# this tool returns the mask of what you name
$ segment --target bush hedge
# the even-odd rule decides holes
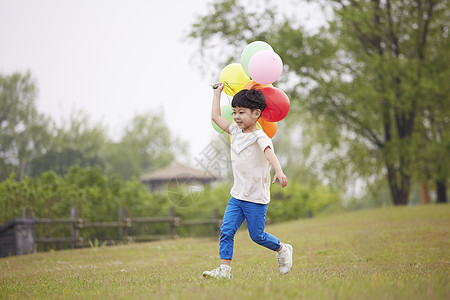
[[[214,187],[206,186],[203,190],[195,192],[189,189],[178,188],[158,193],[150,193],[147,187],[136,179],[125,181],[116,176],[103,174],[101,168],[86,168],[74,167],[66,174],[61,176],[52,171],[46,172],[36,177],[27,177],[21,181],[16,181],[13,174],[6,180],[0,183],[0,223],[5,222],[13,218],[21,217],[24,207],[29,218],[50,218],[54,219],[70,217],[72,207],[77,208],[78,216],[86,222],[95,221],[117,221],[119,217],[119,208],[123,207],[127,216],[133,217],[146,216],[167,216],[170,207],[175,207],[175,214],[183,220],[202,219],[210,219],[214,209],[218,209],[220,219],[223,215],[229,198],[230,184],[224,184]],[[288,187],[283,189],[277,184],[272,186],[271,193],[272,197],[267,216],[272,223],[276,223],[306,217],[309,210],[313,216],[341,204],[338,194],[324,186],[307,187],[294,180],[290,180]],[[35,235],[42,236],[70,236],[70,226],[57,226],[40,226]],[[168,224],[154,224],[133,227],[133,234],[167,234]],[[211,226],[199,226],[194,228],[178,227],[177,234],[181,236],[204,235],[211,235]],[[83,234],[104,239],[113,239],[117,234],[117,229],[83,229]]]

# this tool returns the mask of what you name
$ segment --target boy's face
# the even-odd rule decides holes
[[[234,120],[240,129],[242,129],[245,133],[246,129],[253,129],[253,127],[256,127],[256,123],[258,119],[260,116],[261,112],[258,108],[253,110],[249,108],[239,107],[234,107],[233,110],[233,116]]]

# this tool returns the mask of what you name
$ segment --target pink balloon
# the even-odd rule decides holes
[[[263,50],[256,53],[251,59],[248,66],[248,70],[251,77],[254,81],[260,84],[270,84],[276,81],[281,75],[283,67],[282,61],[278,54],[273,51],[267,50]]]

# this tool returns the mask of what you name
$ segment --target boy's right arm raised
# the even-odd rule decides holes
[[[229,133],[229,129],[230,123],[224,118],[221,115],[220,101],[221,93],[224,87],[224,83],[222,82],[214,85],[215,89],[214,90],[214,94],[211,113],[211,117],[214,122],[223,130],[228,133]]]

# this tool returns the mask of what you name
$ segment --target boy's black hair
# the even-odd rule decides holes
[[[233,108],[237,107],[241,107],[248,108],[252,110],[259,109],[262,113],[266,107],[266,102],[265,98],[263,94],[260,90],[253,89],[247,90],[249,89],[243,89],[234,95],[231,105]]]

